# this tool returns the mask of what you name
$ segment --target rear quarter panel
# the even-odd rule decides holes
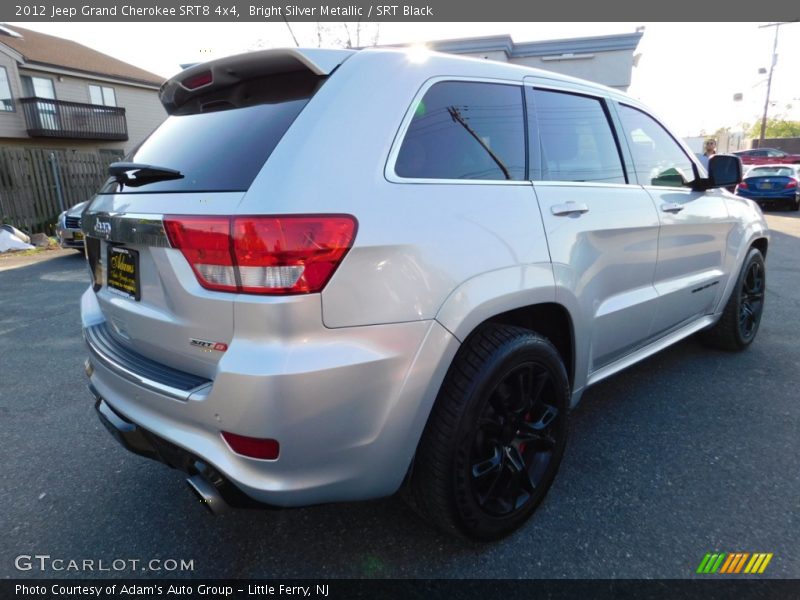
[[[240,204],[238,213],[350,213],[360,222],[355,243],[322,293],[324,325],[332,328],[433,319],[457,287],[479,275],[521,265],[550,263],[536,198],[528,182],[474,183],[398,183],[387,180],[385,170],[392,145],[416,95],[428,79],[452,73],[452,78],[471,77],[521,83],[525,70],[434,56],[422,64],[412,64],[404,53],[393,54],[362,52],[347,60],[313,98],[284,137]],[[520,287],[520,274],[513,278],[516,291]],[[496,296],[506,292],[496,288]]]

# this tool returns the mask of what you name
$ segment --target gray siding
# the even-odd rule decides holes
[[[0,47],[0,66],[5,67],[16,109],[12,112],[0,111],[0,137],[5,145],[18,145],[21,141],[30,146],[89,148],[108,148],[119,149],[127,153],[137,145],[147,136],[166,118],[166,114],[158,99],[157,90],[139,87],[118,82],[111,82],[41,71],[30,67],[19,67],[15,58]],[[70,102],[90,103],[89,84],[112,87],[115,92],[117,106],[125,107],[129,140],[124,142],[108,142],[89,140],[76,140],[45,138],[32,138],[28,136],[24,115],[16,101],[24,95],[20,75],[25,75],[48,78],[53,81],[56,99]]]
[[[112,87],[115,93],[117,106],[125,108],[129,140],[124,142],[96,142],[76,139],[73,145],[123,149],[126,154],[136,146],[166,118],[166,114],[158,98],[157,90],[137,87],[120,83],[63,75],[40,71],[27,67],[19,70],[20,75],[26,75],[49,78],[53,81],[56,99],[70,102],[91,103],[89,85]],[[23,136],[28,137],[24,130],[24,117],[23,120]]]
[[[114,86],[118,105],[125,107],[128,127],[129,139],[125,144],[125,150],[126,154],[135,147],[165,120],[167,114],[158,98],[158,91],[120,85]]]
[[[27,134],[24,116],[15,102],[15,110],[12,112],[0,111],[0,138],[11,137],[11,138],[20,137],[27,138]],[[13,99],[16,101],[22,94],[16,60],[4,52],[0,48],[0,66],[5,67],[9,81],[10,86]]]

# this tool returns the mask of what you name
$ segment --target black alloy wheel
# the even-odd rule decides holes
[[[765,290],[765,270],[763,262],[753,260],[747,267],[741,286],[739,309],[739,322],[740,334],[743,340],[750,341],[755,336],[763,310]]]
[[[715,348],[732,351],[741,351],[748,347],[755,339],[761,320],[765,304],[766,284],[766,267],[762,253],[758,248],[750,247],[738,276],[733,290],[717,323],[700,333],[699,338],[703,343]]]
[[[568,410],[571,395],[568,377],[561,355],[549,340],[531,330],[514,326],[489,323],[483,326],[466,340],[455,357],[445,378],[422,436],[405,490],[406,499],[415,511],[445,532],[478,541],[496,540],[515,531],[530,517],[546,495],[557,473],[566,446]]]
[[[549,370],[541,364],[526,362],[511,370],[492,391],[479,419],[472,446],[471,459],[472,490],[477,503],[487,514],[498,517],[508,516],[524,508],[534,497],[552,461],[557,437],[561,434],[558,426],[559,410],[551,399]]]

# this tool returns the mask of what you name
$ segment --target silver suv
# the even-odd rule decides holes
[[[638,102],[613,89],[520,66],[395,50],[337,51],[291,49],[256,52],[192,67],[163,84],[160,97],[170,117],[125,160],[110,167],[110,179],[81,216],[93,286],[82,296],[82,321],[90,355],[86,368],[101,420],[125,447],[187,473],[192,489],[213,512],[229,506],[296,506],[382,497],[401,490],[419,513],[446,531],[479,540],[496,539],[520,527],[544,498],[564,454],[568,413],[587,387],[696,332],[715,346],[741,351],[755,339],[764,303],[768,227],[754,203],[724,191],[742,178],[739,158],[714,156],[707,173],[690,151]]]

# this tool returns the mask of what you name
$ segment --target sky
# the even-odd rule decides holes
[[[759,74],[759,68],[770,68],[775,28],[759,28],[763,23],[518,23],[362,23],[362,44],[369,44],[377,30],[380,44],[413,43],[463,37],[508,34],[517,42],[523,42],[632,32],[644,25],[644,35],[635,53],[641,55],[632,73],[632,83],[628,92],[649,106],[681,136],[705,135],[725,126],[737,131],[743,122],[752,123],[759,120],[764,108],[767,75]],[[73,40],[162,76],[169,77],[180,70],[180,64],[199,62],[256,49],[295,46],[287,24],[280,22],[257,23],[11,23],[23,27]],[[777,52],[778,58],[773,77],[770,113],[800,121],[800,22],[780,27]],[[292,30],[301,46],[317,47],[317,32],[315,23],[291,23]],[[345,37],[343,25],[325,22],[328,45]],[[732,99],[737,93],[744,97],[740,102]],[[355,23],[348,23],[354,38]]]

